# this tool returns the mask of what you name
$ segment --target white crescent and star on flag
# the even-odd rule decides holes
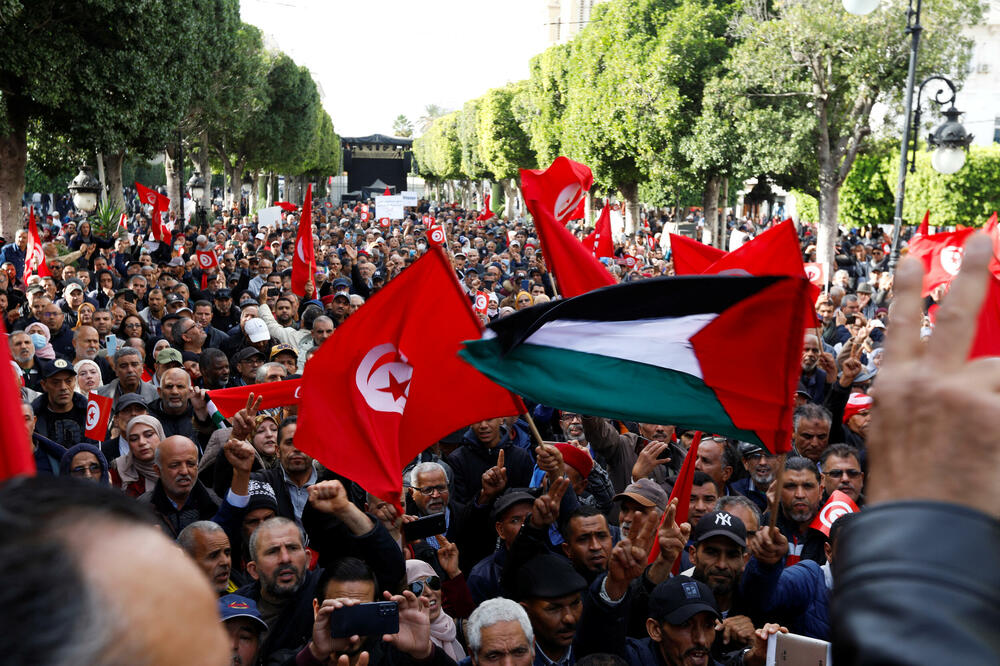
[[[358,366],[355,376],[357,388],[370,408],[376,411],[402,414],[406,405],[413,368],[407,361],[406,357],[391,343],[383,343],[372,348],[367,352]]]

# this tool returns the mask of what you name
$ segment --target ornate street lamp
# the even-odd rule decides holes
[[[68,190],[72,193],[74,206],[79,210],[88,215],[96,210],[98,203],[98,197],[103,187],[100,181],[92,174],[90,165],[82,165],[78,174],[68,186]]]
[[[199,221],[200,232],[204,233],[207,227],[206,212],[202,205],[203,198],[205,193],[206,181],[201,175],[199,171],[195,170],[192,176],[187,183],[187,187],[191,194],[196,206],[196,215]]]
[[[913,94],[916,87],[915,76],[922,26],[920,22],[922,0],[909,0],[906,31],[911,36],[911,43],[906,84],[903,136],[901,141],[900,162],[893,223],[892,247],[889,259],[889,270],[894,273],[898,260],[907,167],[909,163],[911,171],[915,169],[916,136],[913,129],[919,129],[921,108],[919,95],[915,111],[913,105]],[[957,120],[960,113],[954,108],[955,87],[952,81],[937,75],[926,78],[919,86],[921,96],[924,87],[929,81],[938,80],[946,84],[951,91],[950,99],[942,99],[943,88],[939,89],[933,100],[939,105],[952,103],[951,108],[944,112],[947,119],[928,139],[928,143],[937,149],[932,159],[933,168],[943,174],[953,174],[961,168],[965,161],[965,152],[972,138]],[[879,7],[881,0],[841,0],[845,10],[851,14],[862,15],[870,13]],[[914,163],[910,162],[911,135],[913,139]]]

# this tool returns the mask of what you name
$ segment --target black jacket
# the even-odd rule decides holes
[[[297,520],[282,468],[280,464],[273,468],[255,472],[250,476],[254,480],[266,482],[271,486],[274,492],[278,507],[278,515],[293,520]],[[345,487],[351,500],[359,509],[364,510],[367,499],[367,494],[359,485],[348,479],[328,470],[317,471],[317,482],[325,480],[340,480]]]
[[[997,555],[1000,551],[1000,522],[994,517],[957,505],[933,502],[897,502],[866,509],[840,533],[834,566],[834,596],[832,606],[834,664],[905,666],[931,664],[1000,664],[1000,570],[997,566]]]
[[[40,435],[49,439],[67,449],[79,443],[86,442],[99,446],[100,442],[84,437],[87,405],[88,401],[86,397],[81,394],[74,392],[72,399],[74,407],[67,413],[55,413],[50,411],[48,407],[49,401],[47,394],[43,393],[31,404],[36,417],[35,432]]]
[[[200,482],[196,480],[188,499],[182,507],[176,508],[163,490],[162,481],[157,481],[154,489],[140,496],[137,501],[150,504],[159,521],[160,526],[170,538],[176,538],[180,531],[192,523],[201,520],[210,520],[217,523],[224,528],[232,540],[233,534],[238,532],[238,524],[241,520],[243,511],[222,500]]]
[[[824,546],[826,539],[822,532],[809,527],[804,534],[799,532],[798,524],[788,519],[785,515],[783,510],[779,505],[776,525],[781,533],[788,539],[790,553],[797,544],[802,546],[800,560],[811,560],[822,566],[826,562],[826,558]],[[769,524],[770,512],[765,512],[760,521],[761,525]],[[825,495],[820,504],[821,508],[826,499]]]
[[[501,428],[501,444],[491,450],[477,440],[469,429],[464,436],[463,445],[450,454],[447,460],[454,473],[453,488],[452,492],[454,500],[462,504],[475,500],[482,487],[482,475],[497,463],[499,452],[501,448],[505,453],[505,464],[507,471],[507,487],[529,487],[534,465],[532,457],[527,451],[516,446],[510,441],[506,428]]]

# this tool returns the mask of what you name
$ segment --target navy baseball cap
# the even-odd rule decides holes
[[[706,584],[686,576],[681,575],[669,579],[657,585],[650,595],[648,605],[648,617],[660,622],[664,622],[676,626],[682,624],[700,612],[708,612],[720,620],[721,618],[713,592]]]
[[[220,617],[223,622],[236,618],[242,617],[249,618],[256,621],[258,628],[262,631],[267,631],[268,627],[262,618],[260,614],[255,601],[249,598],[236,594],[228,594],[218,599]]]

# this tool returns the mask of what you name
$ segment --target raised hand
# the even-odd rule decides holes
[[[459,553],[457,545],[450,541],[442,534],[436,536],[439,546],[437,553],[437,557],[442,569],[451,580],[461,574],[459,566]]]
[[[646,568],[649,551],[656,533],[656,516],[636,512],[629,532],[637,535],[633,538],[623,538],[615,546],[611,553],[605,589],[610,598],[617,600],[623,597],[631,581],[642,575]]]
[[[779,633],[788,633],[788,629],[777,624],[771,623],[766,623],[763,628],[758,629],[753,632],[751,650],[744,655],[743,662],[744,666],[762,666],[766,663],[768,639],[771,635]]]
[[[232,430],[231,437],[237,439],[247,439],[250,437],[254,427],[254,421],[263,399],[263,396],[255,397],[255,394],[251,392],[248,397],[246,406],[235,414],[232,419]]]
[[[658,465],[669,463],[672,459],[668,456],[660,457],[663,452],[669,450],[669,442],[649,441],[640,452],[631,472],[633,481],[648,477]]]
[[[482,476],[482,488],[479,500],[480,505],[488,504],[503,492],[507,485],[507,471],[505,465],[505,457],[504,450],[500,449],[498,456],[497,465],[487,470]]]
[[[335,638],[331,637],[330,616],[334,611],[361,603],[359,599],[343,598],[324,600],[315,614],[312,636],[308,649],[318,661],[325,663],[330,656],[336,653],[352,653],[363,643],[363,637],[356,635],[344,638]],[[340,658],[338,658],[338,666],[340,666]]]
[[[536,455],[536,460],[539,468],[547,473],[550,478],[563,476],[565,472],[564,457],[557,447],[550,443],[544,443],[535,449]]]
[[[339,480],[329,480],[316,483],[308,488],[309,501],[316,509],[325,513],[337,515],[344,513],[352,506],[345,489]]]
[[[896,271],[895,296],[884,360],[880,368],[868,437],[869,475],[866,490],[868,504],[904,500],[924,500],[956,503],[1000,518],[1000,477],[995,473],[1000,463],[1000,443],[995,434],[1000,426],[999,358],[968,359],[989,277],[987,266],[993,254],[990,238],[977,232],[966,243],[962,267],[939,311],[935,331],[926,343],[920,341],[919,332],[922,317],[921,262],[906,257]],[[915,441],[925,443],[914,448]]]
[[[568,477],[559,477],[551,482],[546,493],[537,498],[533,504],[530,520],[533,527],[544,530],[558,519],[560,504],[563,497],[570,484]]]
[[[678,498],[674,498],[668,504],[658,531],[657,537],[660,550],[656,564],[669,571],[686,546],[690,536],[691,526],[688,522],[677,524],[676,519],[677,506],[679,502]]]
[[[394,596],[385,591],[384,596],[386,600],[396,602],[399,608],[399,632],[395,634],[387,634],[382,637],[385,642],[395,645],[397,649],[418,660],[423,660],[429,657],[433,651],[430,635],[429,601],[425,596],[418,597],[406,589],[402,594]]]
[[[716,631],[723,631],[723,644],[729,644],[732,640],[744,644],[749,644],[753,642],[755,631],[753,623],[750,618],[744,615],[735,615],[716,622]]]
[[[750,553],[759,561],[765,564],[772,565],[779,563],[788,551],[788,539],[775,527],[761,527],[748,543]]]
[[[255,458],[255,450],[249,442],[232,437],[224,444],[224,455],[235,471],[239,471],[249,475],[252,469]]]

